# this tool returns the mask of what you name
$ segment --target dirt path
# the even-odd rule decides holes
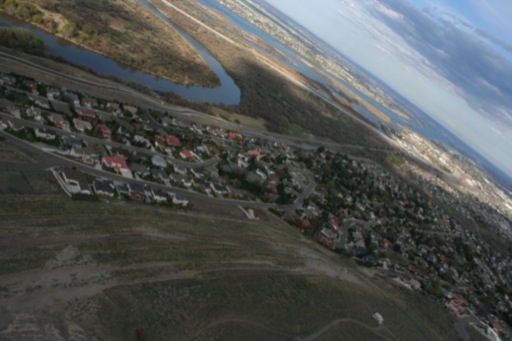
[[[391,333],[385,327],[381,326],[372,327],[351,318],[340,318],[331,322],[314,333],[298,340],[305,341],[311,341],[315,340],[329,330],[334,327],[341,323],[352,323],[370,331],[385,340],[396,340],[396,337],[388,337],[384,335],[378,331],[385,330]]]

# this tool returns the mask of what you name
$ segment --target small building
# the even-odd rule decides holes
[[[104,124],[98,124],[97,128],[104,138],[110,138],[112,134],[112,132],[109,127]]]
[[[74,118],[73,121],[74,126],[79,132],[83,132],[86,130],[92,130],[92,126],[90,122],[86,121],[83,120],[78,118]]]
[[[149,175],[150,174],[149,169],[149,167],[139,163],[132,163],[130,166],[130,170],[135,174],[141,177],[145,177]]]
[[[25,110],[26,114],[26,115],[31,118],[37,119],[41,117],[41,109],[37,107],[31,106]]]
[[[229,194],[230,192],[228,187],[221,183],[212,183],[214,182],[210,183],[210,186],[214,193],[220,195]]]
[[[172,193],[174,194],[171,194],[172,199],[172,203],[176,205],[184,206],[184,207],[188,205],[189,201],[187,197],[181,194],[177,193]]]
[[[72,116],[72,112],[70,107],[68,103],[61,102],[57,101],[51,101],[51,105],[56,112],[70,116]]]
[[[115,196],[115,187],[112,181],[105,179],[95,179],[92,186],[95,193],[100,196],[113,197]]]
[[[151,160],[152,164],[156,167],[165,168],[167,165],[167,161],[160,155],[156,154],[152,156]]]
[[[102,161],[103,165],[109,168],[113,169],[117,171],[124,177],[129,178],[133,178],[133,176],[128,166],[124,157],[119,155],[114,155],[116,156],[103,156]]]
[[[51,108],[50,103],[46,98],[38,96],[32,96],[29,98],[31,98],[35,105],[41,108],[48,110]]]
[[[166,172],[166,171],[160,168],[156,168],[158,169],[152,169],[150,170],[151,176],[155,179],[165,182],[169,181],[169,176]]]
[[[69,192],[73,194],[83,194],[90,195],[92,194],[90,190],[86,175],[83,173],[73,168],[62,168],[59,173],[66,184]]]
[[[132,114],[133,115],[137,114],[138,110],[137,107],[136,107],[132,105],[124,104],[123,107],[124,110]]]
[[[44,128],[37,128],[33,131],[35,131],[35,136],[38,138],[50,141],[53,140],[55,140],[57,137],[56,133],[52,130]]]
[[[94,98],[86,97],[88,98],[83,98],[82,101],[83,106],[90,108],[98,106],[98,103],[96,99]]]
[[[188,159],[192,158],[193,155],[191,151],[187,150],[183,150],[180,152],[180,156],[184,159]]]
[[[161,189],[151,190],[152,197],[154,202],[159,203],[167,203],[168,201],[168,194],[162,190]]]
[[[87,108],[76,108],[75,110],[78,114],[79,115],[86,118],[95,119],[96,117],[97,116],[95,111],[91,109]]]
[[[382,325],[384,321],[384,320],[381,314],[377,312],[372,315],[372,316],[376,322],[380,325]]]
[[[141,185],[137,183],[131,183],[127,185],[129,190],[128,195],[129,199],[135,201],[144,201],[146,196],[145,195],[144,187]]]
[[[53,113],[48,116],[48,120],[56,126],[62,129],[69,130],[69,122],[65,119],[63,115],[55,113]]]
[[[236,140],[240,141],[243,140],[243,136],[239,133],[235,132],[231,132],[227,134],[227,136],[229,139]]]

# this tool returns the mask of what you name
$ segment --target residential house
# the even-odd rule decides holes
[[[66,114],[64,115],[72,116],[73,114],[71,109],[68,103],[61,102],[57,101],[52,101],[50,102],[53,109],[55,111],[61,114]]]
[[[102,163],[107,167],[115,170],[119,172],[123,176],[128,178],[132,178],[132,174],[128,166],[124,157],[119,155],[114,155],[116,156],[104,156],[102,159]]]
[[[48,116],[48,120],[55,125],[55,126],[65,130],[69,130],[69,122],[65,119],[63,115],[54,113],[53,113],[49,115]]]
[[[112,114],[98,110],[95,111],[96,115],[100,121],[105,122],[109,122],[113,121],[113,117]]]
[[[111,180],[103,179],[95,179],[92,186],[94,191],[97,195],[109,197],[114,197],[115,195],[115,188],[114,184]]]
[[[173,204],[183,206],[187,206],[189,202],[188,198],[185,196],[181,194],[177,193],[173,193],[171,194],[172,198],[172,202]]]
[[[154,154],[151,159],[151,163],[156,167],[165,168],[167,165],[167,161],[160,155]]]
[[[146,197],[145,194],[144,187],[141,185],[137,183],[131,183],[127,185],[129,190],[128,196],[130,200],[137,201],[144,201]]]
[[[132,105],[124,104],[123,107],[124,110],[132,114],[132,115],[136,115],[138,111],[137,107],[136,107]]]
[[[91,108],[99,106],[98,105],[98,103],[96,99],[95,98],[85,97],[87,98],[83,98],[82,101],[83,106],[88,107],[86,108]]]
[[[243,140],[243,136],[239,133],[235,132],[231,132],[227,134],[227,137],[230,139],[239,141]]]
[[[33,94],[38,94],[37,85],[38,84],[34,81],[25,79],[22,83],[29,92]]]
[[[230,192],[229,188],[223,184],[219,183],[212,183],[214,182],[210,183],[210,186],[214,193],[218,195],[222,195],[229,194]]]
[[[16,78],[13,76],[5,74],[1,73],[3,74],[0,74],[0,85],[9,86],[15,86],[16,84]]]
[[[92,126],[90,122],[78,118],[74,118],[73,121],[74,126],[79,132],[83,132],[86,130],[92,130]]]
[[[238,156],[237,163],[238,167],[243,168],[248,168],[251,157],[247,154],[239,154]]]
[[[26,115],[31,118],[33,118],[38,121],[42,120],[41,119],[41,109],[37,107],[32,106],[26,109]]]
[[[112,133],[109,127],[104,124],[98,124],[98,126],[97,127],[100,132],[104,138],[110,138],[112,134]]]
[[[9,120],[7,122],[11,130],[12,130],[15,132],[20,132],[25,129],[25,126],[17,121]]]
[[[120,182],[114,181],[115,190],[119,193],[120,196],[124,197],[128,197],[129,193],[129,188],[127,184],[123,182]]]
[[[184,176],[187,174],[187,168],[182,166],[178,164],[173,164],[173,166],[174,172]]]
[[[157,203],[167,203],[168,201],[168,194],[162,190],[160,189],[155,189],[157,190],[152,190],[151,193],[153,201]]]
[[[78,148],[72,148],[69,155],[79,158],[81,158],[84,163],[91,165],[95,165],[99,162],[99,158],[105,151],[103,145],[93,144],[87,145],[89,146]]]
[[[54,101],[56,97],[60,96],[60,91],[57,89],[53,88],[49,87],[51,88],[47,88],[46,92],[46,96],[50,101]]]
[[[168,152],[166,146],[173,147],[177,147],[181,145],[181,142],[179,138],[173,135],[156,135],[155,138],[155,146],[160,149],[165,150]]]
[[[147,176],[150,175],[149,168],[146,166],[139,163],[132,163],[130,166],[130,171],[131,169],[132,173],[142,178]]]
[[[184,159],[189,159],[193,157],[193,153],[190,151],[185,149],[180,152],[180,156]]]
[[[263,155],[259,149],[252,149],[247,152],[248,155],[256,158],[256,160],[260,160],[263,156]]]
[[[168,182],[169,180],[169,176],[165,170],[158,168],[156,169],[152,169],[150,170],[151,176],[155,179],[160,180],[164,182]]]
[[[88,195],[92,194],[90,190],[86,175],[78,170],[71,168],[62,168],[59,173],[66,184],[66,187],[69,192],[73,194],[84,194]]]
[[[93,110],[89,108],[75,108],[75,110],[79,116],[86,118],[93,119],[95,119],[97,116],[96,112]]]
[[[3,98],[0,98],[0,109],[2,109],[7,112],[11,112],[12,110],[16,109],[16,105],[12,102],[7,99]]]
[[[77,94],[70,92],[69,92],[64,95],[64,99],[75,106],[75,107],[79,107],[80,105],[80,100]]]
[[[50,103],[45,97],[43,97],[35,95],[29,95],[29,99],[32,100],[35,105],[41,108],[48,110],[51,108]]]
[[[83,144],[82,140],[77,138],[73,136],[62,136],[61,139],[61,143],[64,148],[71,149],[79,149],[83,148]]]
[[[55,140],[57,137],[56,133],[52,130],[44,128],[37,128],[33,131],[35,131],[35,136],[38,138],[50,141],[53,140]]]

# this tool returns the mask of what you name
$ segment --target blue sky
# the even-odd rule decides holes
[[[294,0],[266,0],[358,64],[385,82],[507,173],[512,176],[512,21],[506,17],[512,13],[512,0]]]

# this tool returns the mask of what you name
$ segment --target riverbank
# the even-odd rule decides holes
[[[137,1],[126,1],[117,0],[106,2],[77,2],[73,1],[61,2],[50,1],[35,5],[29,2],[17,0],[13,2],[0,3],[0,11],[29,23],[61,38],[127,65],[153,74],[162,78],[188,85],[197,85],[211,87],[216,87],[220,85],[219,79],[212,71],[206,62],[188,41],[169,25],[157,19],[151,11]]]
[[[352,143],[370,146],[382,146],[383,142],[370,126],[362,118],[346,112],[332,104],[327,96],[322,96],[322,91],[316,91],[311,87],[309,79],[287,66],[262,53],[254,47],[239,41],[232,33],[221,28],[230,26],[229,19],[213,22],[213,27],[200,21],[198,13],[203,13],[202,18],[208,18],[208,13],[190,3],[172,2],[157,0],[149,0],[153,4],[176,24],[203,44],[223,66],[240,88],[242,93],[239,109],[241,114],[252,117],[265,119],[267,127],[270,131],[289,134],[299,131],[305,132],[341,143]]]

